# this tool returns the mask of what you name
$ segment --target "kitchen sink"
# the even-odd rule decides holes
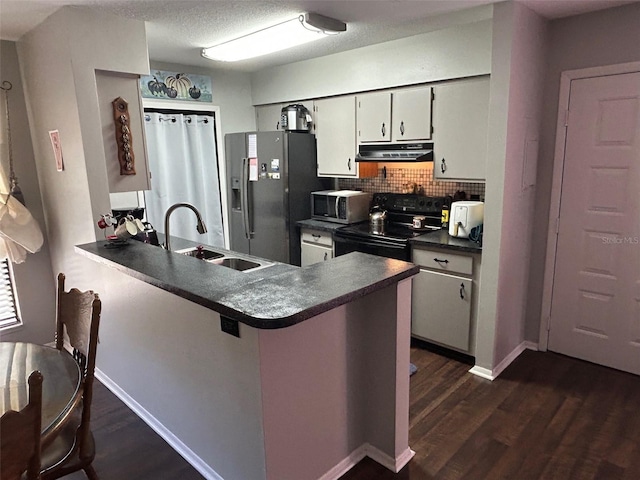
[[[203,248],[204,249],[200,249],[203,260],[210,260],[219,258],[224,257],[224,254],[207,249]],[[179,250],[175,253],[180,253],[188,256],[197,257],[199,253],[199,249],[195,248],[188,248],[190,249]]]
[[[216,259],[211,262],[212,263],[234,269],[240,271],[244,271],[257,268],[263,266],[261,263],[255,262],[235,257],[225,257],[220,259]]]
[[[245,259],[233,256],[226,256],[225,254],[205,248],[201,248],[199,249],[194,247],[175,251],[175,253],[196,257],[202,254],[202,259],[208,262],[228,268],[243,272],[251,271],[268,267],[273,264],[269,262],[259,262]]]

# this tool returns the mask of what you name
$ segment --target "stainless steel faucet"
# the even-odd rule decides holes
[[[165,243],[164,246],[165,249],[170,251],[170,216],[173,211],[181,207],[185,207],[191,209],[195,214],[197,218],[197,223],[196,228],[199,234],[203,234],[207,232],[207,228],[203,221],[200,213],[197,208],[190,204],[186,203],[177,203],[169,207],[165,215],[164,224]]]

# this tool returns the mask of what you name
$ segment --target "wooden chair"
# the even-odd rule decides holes
[[[65,293],[65,275],[61,273],[58,276],[58,285],[56,331],[56,349],[63,350],[66,337],[73,350],[72,354],[78,363],[82,372],[82,404],[64,424],[52,443],[42,451],[42,480],[56,479],[82,469],[90,480],[99,480],[97,475],[91,464],[95,456],[95,443],[90,428],[92,394],[101,307],[101,302],[97,294],[92,291],[82,292],[74,288]]]
[[[19,411],[7,411],[0,419],[0,474],[1,480],[18,480],[22,478],[29,480],[40,480],[41,442],[42,392],[42,374],[37,370],[32,372],[28,379],[29,389],[29,401],[26,407]],[[26,477],[22,476],[26,471]]]

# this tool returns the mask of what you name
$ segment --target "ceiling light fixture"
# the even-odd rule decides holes
[[[202,49],[202,56],[214,60],[232,62],[257,57],[320,39],[328,35],[333,35],[346,31],[346,24],[337,20],[312,13],[304,13],[295,18],[218,45]]]

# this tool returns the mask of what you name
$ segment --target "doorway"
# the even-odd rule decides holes
[[[560,353],[640,375],[640,68],[637,64],[607,72],[597,68],[563,75],[560,112],[563,120],[559,124],[554,175],[554,191],[550,226],[556,232],[549,244],[545,287],[550,289],[546,304],[548,318],[547,349]]]
[[[160,232],[164,233],[164,216],[169,207],[177,203],[187,203],[193,205],[201,214],[207,227],[207,233],[199,234],[196,230],[194,217],[189,211],[171,216],[171,235],[211,246],[225,247],[222,209],[221,172],[216,139],[217,119],[214,111],[192,111],[152,108],[146,107],[144,120],[151,177],[151,190],[145,192],[145,205],[147,218]]]

